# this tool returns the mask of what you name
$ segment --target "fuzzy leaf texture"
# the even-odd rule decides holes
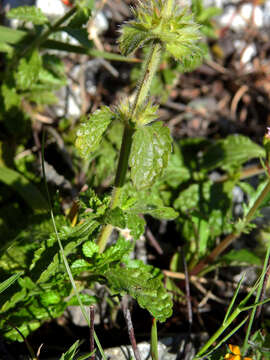
[[[22,90],[32,89],[39,77],[39,75],[42,69],[42,60],[37,50],[34,50],[28,58],[22,58],[19,63],[18,70],[16,76],[16,80],[18,88]]]
[[[139,107],[137,111],[132,120],[135,122],[137,126],[147,125],[157,119],[158,117],[157,115],[158,105],[154,105],[150,102],[148,102],[145,106],[143,103],[143,105]],[[122,121],[126,121],[126,119],[129,119],[131,111],[131,107],[130,103],[126,101],[122,101],[119,105],[117,109],[118,116]]]
[[[172,313],[172,300],[170,296],[166,291],[160,278],[150,272],[148,266],[140,262],[139,267],[124,267],[118,266],[112,269],[107,273],[104,274],[109,284],[110,288],[116,292],[123,293],[127,293],[135,299],[136,299],[140,306],[148,310],[155,318],[161,322],[164,322]]]
[[[153,105],[150,103],[148,103],[144,108],[140,109],[138,109],[136,116],[136,120],[135,120],[137,125],[144,125],[148,124],[157,119],[158,116],[157,115],[158,105]]]
[[[136,188],[141,189],[151,186],[166,167],[168,163],[169,155],[171,151],[171,138],[169,129],[163,126],[161,122],[157,122],[149,126],[147,126],[140,128],[135,132],[130,155],[129,164],[131,168],[131,178]]]
[[[168,220],[173,220],[177,218],[178,216],[178,212],[175,211],[172,207],[162,206],[159,207],[155,206],[149,206],[145,205],[147,206],[137,206],[133,209],[137,212],[142,214],[146,214],[150,215],[155,218],[158,219],[163,220],[161,219]]]
[[[174,58],[182,60],[190,57],[201,57],[201,52],[199,47],[197,46],[197,42],[200,38],[199,25],[193,22],[192,16],[186,14],[186,11],[180,11],[179,6],[172,6],[167,9],[167,0],[161,1],[150,0],[146,2],[140,1],[134,12],[135,19],[125,24],[122,28],[121,35],[119,40],[121,52],[125,55],[129,55],[133,53],[142,46],[152,40],[156,40],[161,42],[165,46],[167,50]]]
[[[83,271],[90,271],[95,274],[104,276],[104,272],[109,272],[112,267],[115,267],[115,264],[119,262],[132,251],[133,247],[133,243],[124,239],[120,237],[115,244],[106,249],[102,254],[98,253],[98,249],[96,246],[96,244],[91,241],[87,242],[83,245],[83,252],[85,256],[92,260],[89,262],[83,259],[76,260],[71,267],[73,271],[77,274]]]
[[[21,21],[27,22],[31,22],[36,25],[42,25],[48,23],[48,18],[44,15],[40,9],[35,6],[21,6],[12,9],[8,12],[7,17],[10,19],[17,19]]]
[[[102,138],[103,133],[104,133],[111,122],[114,116],[114,114],[107,106],[103,106],[102,108],[96,111],[90,116],[88,120],[81,124],[77,132],[77,138],[75,144],[81,156],[85,159],[89,159],[90,154],[97,149],[99,145]]]

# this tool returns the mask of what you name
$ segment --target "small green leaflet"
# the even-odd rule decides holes
[[[16,90],[11,84],[7,83],[4,82],[1,87],[1,94],[3,97],[4,102],[5,110],[8,111],[13,107],[19,107],[21,102],[21,96],[17,94]]]
[[[26,22],[31,22],[36,25],[41,25],[45,24],[49,22],[48,18],[46,17],[38,7],[34,6],[21,6],[12,9],[8,12],[7,17],[10,19],[17,19]]]
[[[98,253],[99,249],[98,245],[94,242],[92,241],[88,241],[84,243],[82,248],[83,254],[87,257],[91,258],[92,257],[94,253]]]
[[[106,130],[115,115],[107,106],[103,106],[102,108],[96,111],[90,116],[88,120],[81,124],[77,132],[77,138],[75,144],[81,156],[85,159],[89,159],[91,153],[97,149],[100,143],[103,134]]]
[[[237,250],[232,250],[223,256],[219,258],[218,263],[218,264],[222,264],[224,263],[230,266],[234,266],[237,265],[237,266],[244,265],[253,265],[260,266],[262,261],[261,261],[260,257],[255,254],[249,250],[245,249],[239,249]]]
[[[125,228],[126,226],[126,221],[124,212],[118,207],[117,207],[113,209],[108,209],[105,214],[103,218],[104,223],[113,225],[114,227]]]
[[[136,124],[139,125],[144,125],[148,124],[157,119],[158,116],[157,115],[158,105],[153,106],[151,103],[147,103],[147,105],[143,108],[138,111],[137,110],[136,119]]]
[[[138,189],[142,189],[151,186],[166,167],[168,163],[169,155],[171,151],[171,138],[169,129],[163,126],[161,122],[156,122],[149,126],[145,126],[136,130],[133,140],[129,162],[131,169],[131,178],[135,187]]]
[[[224,139],[220,140],[214,144],[209,147],[207,151],[204,155],[202,161],[202,166],[209,170],[213,169],[217,167],[221,167],[225,170],[230,170],[238,166],[238,167],[247,161],[256,158],[265,157],[265,150],[260,146],[249,139],[249,138],[242,135],[231,135]]]
[[[148,31],[144,31],[141,29],[134,28],[129,25],[131,24],[127,24],[127,25],[123,27],[121,31],[122,33],[119,39],[119,44],[121,53],[126,56],[133,54],[136,50],[144,44],[144,43],[153,39],[153,35]]]
[[[19,63],[18,70],[16,75],[16,79],[17,85],[19,89],[24,90],[31,89],[33,85],[37,82],[39,75],[40,72],[42,68],[42,59],[37,50],[34,50],[29,57],[30,58],[22,58]]]
[[[107,279],[109,285],[112,290],[121,293],[127,293],[138,301],[139,305],[143,308],[147,309],[158,321],[163,322],[172,315],[172,300],[170,295],[166,291],[163,285],[161,278],[153,274],[149,270],[149,266],[137,261],[138,267],[123,267],[117,266],[116,268],[112,268],[106,273],[104,275]]]
[[[136,207],[133,209],[139,213],[146,214],[150,215],[155,218],[158,219],[163,220],[161,219],[168,220],[173,220],[177,218],[179,214],[171,207],[163,206],[158,207],[156,206],[147,206],[147,205],[144,207]]]

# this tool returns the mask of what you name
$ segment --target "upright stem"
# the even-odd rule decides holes
[[[160,63],[162,52],[162,46],[159,42],[153,41],[150,45],[150,49],[144,63],[141,77],[138,83],[134,101],[132,105],[129,117],[126,121],[123,134],[121,147],[118,162],[111,202],[110,207],[112,209],[118,206],[123,186],[125,182],[126,175],[128,168],[128,162],[135,130],[134,124],[136,123],[136,115],[139,110],[146,102],[149,94],[151,83]],[[113,226],[108,224],[102,228],[97,243],[99,247],[99,253],[103,252],[113,229]]]
[[[49,36],[54,32],[56,32],[63,23],[76,13],[78,7],[74,6],[73,7],[54,23],[46,30],[44,32],[38,39],[37,37],[36,45],[39,46],[45,41],[46,41]]]
[[[150,48],[146,58],[143,65],[142,74],[137,86],[137,90],[133,104],[131,110],[131,118],[134,119],[136,115],[137,111],[146,101],[149,94],[151,83],[160,63],[162,51],[162,45],[158,41],[153,41],[150,46]]]
[[[122,188],[124,184],[126,174],[128,167],[128,161],[130,153],[132,142],[132,137],[135,130],[126,122],[123,134],[122,141],[116,174],[112,196],[110,207],[111,209],[115,208],[118,204],[121,193]],[[104,225],[100,233],[97,243],[99,247],[99,251],[100,253],[104,251],[105,247],[113,229],[112,225],[109,224],[105,226]]]

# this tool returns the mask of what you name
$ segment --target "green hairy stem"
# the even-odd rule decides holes
[[[162,45],[158,42],[152,42],[148,53],[143,66],[141,78],[138,83],[137,87],[137,91],[134,102],[132,106],[131,113],[131,119],[135,116],[138,110],[146,101],[149,94],[150,88],[152,81],[160,63],[162,51]]]
[[[136,122],[133,120],[140,109],[146,102],[149,94],[151,84],[159,65],[162,53],[162,45],[158,42],[152,42],[142,70],[142,74],[138,84],[134,102],[133,102],[130,115],[130,119],[127,118],[123,134],[122,142],[115,180],[110,208],[113,209],[118,205],[121,193],[125,180],[128,167],[128,163],[132,142],[132,137],[135,130],[129,123]],[[110,225],[105,225],[102,229],[97,242],[99,249],[99,253],[103,252],[114,227]]]

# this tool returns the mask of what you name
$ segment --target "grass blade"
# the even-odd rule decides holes
[[[20,272],[19,272],[11,276],[0,284],[0,293],[4,292],[7,288],[13,284],[23,273],[22,271]]]

